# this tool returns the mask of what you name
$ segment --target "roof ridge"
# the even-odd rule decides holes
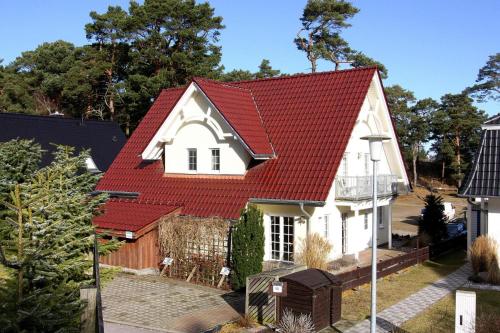
[[[249,88],[247,88],[239,86],[232,85],[231,82],[227,82],[210,79],[205,78],[201,77],[193,77],[192,81],[196,83],[197,80],[204,81],[208,81],[206,82],[212,83],[223,86],[228,88],[232,88],[240,90],[248,91],[248,92],[252,93],[252,90]]]
[[[348,68],[350,69],[336,70],[326,71],[310,73],[298,73],[290,75],[284,74],[280,76],[271,77],[267,78],[261,78],[248,80],[234,81],[232,83],[244,83],[255,82],[275,80],[280,80],[291,79],[299,77],[315,76],[344,73],[347,72],[360,71],[374,69],[378,69],[378,66],[364,66],[366,67]]]
[[[107,119],[89,119],[72,117],[60,116],[44,115],[15,112],[0,112],[0,117],[5,115],[6,116],[12,117],[31,118],[43,120],[57,120],[72,121],[76,121],[80,122],[83,120],[84,122],[107,123],[116,123],[115,121]]]

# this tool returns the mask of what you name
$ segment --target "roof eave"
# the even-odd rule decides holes
[[[325,206],[326,202],[324,201],[306,200],[284,199],[261,198],[251,198],[250,197],[249,202],[259,204],[267,204],[288,205],[296,205],[303,204],[309,206],[317,207],[321,207]]]

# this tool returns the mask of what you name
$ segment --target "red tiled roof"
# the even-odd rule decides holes
[[[328,72],[232,83],[251,92],[264,126],[277,156],[249,168],[244,177],[211,178],[169,176],[164,174],[161,161],[150,162],[142,161],[140,155],[159,127],[166,118],[185,89],[169,89],[162,92],[98,185],[98,190],[140,192],[139,199],[182,203],[181,214],[199,216],[219,216],[225,218],[237,218],[249,198],[316,201],[326,201],[336,173],[376,68],[363,68],[333,72]],[[201,84],[210,87],[205,93],[215,102],[219,84]],[[236,89],[223,89],[226,95]],[[240,125],[234,125],[240,130]]]
[[[201,89],[241,138],[250,149],[254,155],[272,155],[273,151],[268,137],[261,120],[258,109],[254,102],[252,94],[250,90],[220,82],[212,81],[199,78],[192,79]]]
[[[174,205],[143,201],[120,199],[110,199],[105,203],[103,214],[94,218],[94,223],[103,229],[121,230],[125,230],[134,232],[139,230],[162,217],[163,216],[172,212],[178,208],[178,206]]]

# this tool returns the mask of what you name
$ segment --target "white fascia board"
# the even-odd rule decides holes
[[[500,130],[500,124],[484,124],[480,127],[484,130]]]
[[[162,151],[162,145],[158,145],[162,142],[162,137],[164,133],[167,129],[169,125],[169,118],[171,118],[171,115],[175,114],[180,111],[183,105],[185,105],[190,96],[196,91],[196,87],[191,83],[176,104],[173,109],[164,121],[144,150],[141,155],[143,160],[156,160],[161,158]]]
[[[399,167],[403,176],[403,181],[408,187],[410,183],[408,177],[402,155],[397,138],[393,122],[392,121],[387,104],[387,103],[381,82],[378,72],[376,72],[373,77],[372,82],[374,84],[378,97],[378,99],[382,102],[378,104],[383,110],[389,125],[388,127],[389,135],[393,138],[388,144],[392,145],[396,152],[397,158],[399,163]]]

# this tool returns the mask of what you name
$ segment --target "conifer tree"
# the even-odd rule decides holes
[[[232,278],[231,280],[233,289],[238,290],[244,288],[246,284],[246,278],[251,275],[262,271],[262,263],[264,255],[264,238],[263,215],[261,211],[254,205],[249,205],[242,213],[238,223],[235,228],[232,234]]]
[[[427,234],[434,244],[442,240],[447,234],[447,230],[445,222],[444,208],[443,201],[442,197],[431,194],[426,196],[425,201],[425,210],[422,218],[419,224],[419,234]]]
[[[10,277],[5,284],[0,285],[0,326],[4,332],[26,331],[31,332],[78,331],[80,311],[84,305],[79,302],[79,288],[92,283],[91,267],[94,232],[91,220],[96,210],[105,200],[104,196],[89,196],[99,177],[86,171],[85,162],[88,152],[75,155],[73,148],[60,146],[55,153],[55,158],[50,165],[33,173],[32,177],[13,185],[9,195],[1,204],[8,209],[8,213],[0,218],[0,263],[8,269]],[[116,249],[116,243],[112,241],[105,250]]]

